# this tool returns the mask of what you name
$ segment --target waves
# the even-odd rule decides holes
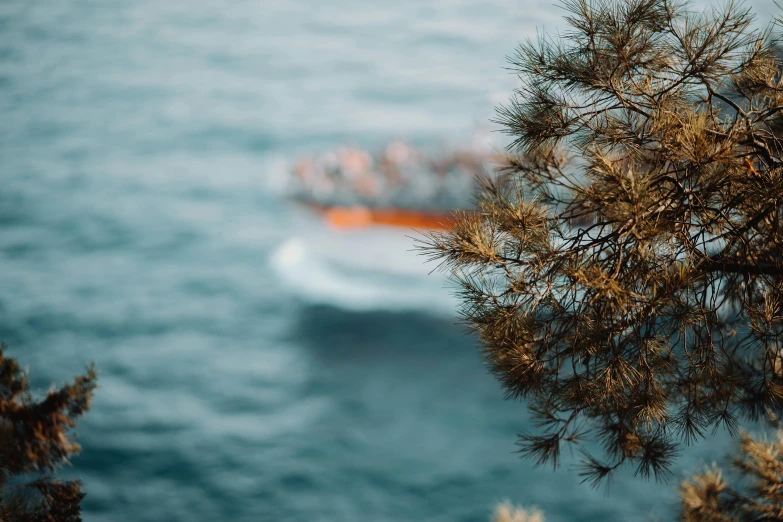
[[[454,317],[457,303],[447,285],[446,279],[440,272],[431,272],[436,266],[425,264],[425,258],[412,251],[414,240],[403,232],[379,228],[343,233],[320,227],[320,233],[301,234],[285,240],[270,256],[270,266],[286,285],[298,298],[307,303],[332,305],[351,311],[418,311],[446,318]]]

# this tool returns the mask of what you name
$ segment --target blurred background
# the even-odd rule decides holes
[[[514,436],[528,425],[523,405],[505,401],[499,385],[486,373],[475,339],[457,322],[454,299],[444,277],[414,253],[411,227],[336,228],[289,199],[286,184],[296,159],[344,146],[378,152],[395,139],[435,154],[459,146],[503,146],[502,135],[485,135],[494,106],[506,100],[517,81],[504,67],[518,40],[561,27],[559,8],[531,0],[249,1],[74,0],[57,2],[1,0],[0,19],[0,335],[40,389],[66,381],[94,359],[101,373],[94,405],[77,429],[83,452],[64,473],[85,480],[85,521],[270,520],[303,521],[485,521],[496,503],[505,499],[542,508],[549,521],[644,519],[673,513],[677,481],[699,461],[718,459],[728,448],[725,436],[696,447],[683,458],[671,485],[646,484],[625,474],[606,492],[581,485],[567,454],[562,470],[536,469],[515,455]],[[752,5],[765,17],[775,11],[772,0]]]

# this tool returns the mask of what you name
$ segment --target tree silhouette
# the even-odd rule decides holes
[[[479,333],[489,366],[511,398],[526,399],[538,431],[520,435],[521,454],[556,466],[564,444],[576,444],[583,453],[581,475],[596,485],[622,465],[632,465],[639,476],[666,480],[681,442],[688,444],[723,426],[735,435],[742,419],[757,419],[781,410],[783,403],[783,163],[780,138],[783,87],[770,28],[754,29],[752,13],[735,2],[699,14],[667,0],[565,0],[567,31],[557,38],[544,36],[521,45],[510,60],[522,83],[508,104],[498,109],[497,121],[513,139],[497,180],[486,182],[478,197],[477,211],[456,213],[451,230],[431,234],[421,248],[452,275],[461,298],[463,318]],[[600,444],[602,452],[593,451],[587,441]]]

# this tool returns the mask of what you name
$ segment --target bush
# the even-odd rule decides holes
[[[85,375],[77,376],[72,383],[50,392],[41,400],[36,401],[30,393],[28,379],[16,361],[4,354],[5,346],[0,346],[0,520],[27,522],[80,522],[80,502],[84,496],[79,480],[61,481],[53,477],[54,471],[81,448],[68,437],[68,431],[75,426],[77,418],[83,415],[89,408],[92,393],[96,386],[96,373],[93,367],[88,367]]]

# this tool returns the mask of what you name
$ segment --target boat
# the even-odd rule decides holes
[[[488,148],[461,148],[438,156],[427,155],[402,142],[392,142],[379,154],[373,155],[361,149],[342,147],[319,156],[300,159],[291,169],[289,199],[317,216],[331,228],[345,230],[381,227],[422,230],[444,230],[450,227],[452,210],[471,208],[478,178],[491,171],[490,162],[495,158]]]
[[[437,155],[428,155],[400,142],[392,142],[376,155],[355,148],[341,147],[318,156],[299,159],[290,169],[287,199],[294,208],[292,233],[272,254],[269,262],[282,281],[305,303],[334,306],[351,311],[413,311],[453,318],[456,303],[444,273],[433,273],[436,267],[417,252],[415,238],[429,231],[448,229],[452,223],[451,214],[455,209],[471,209],[478,178],[490,170],[491,151],[464,148]]]

